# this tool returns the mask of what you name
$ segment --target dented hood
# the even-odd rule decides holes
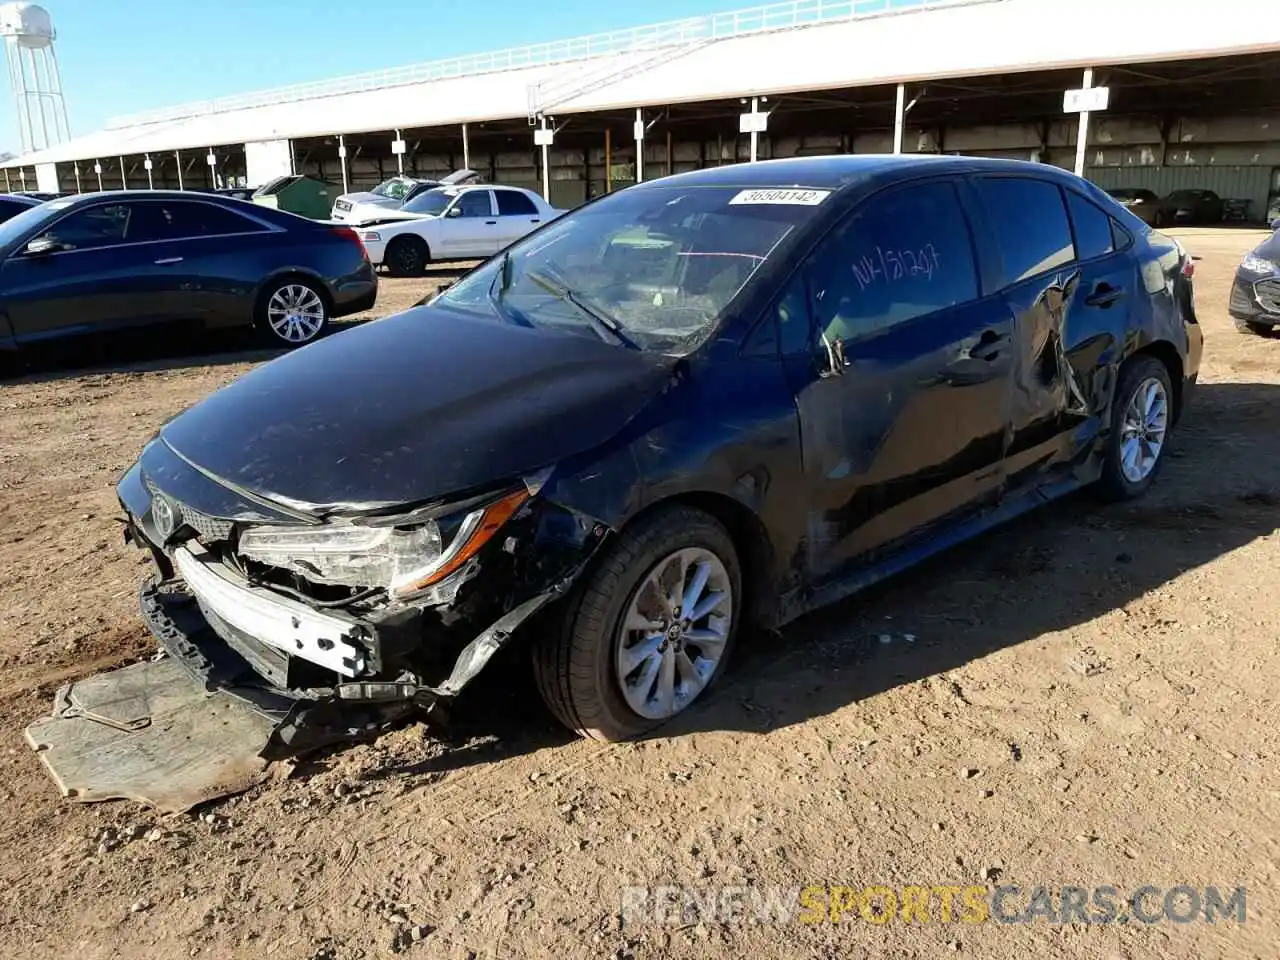
[[[313,513],[431,500],[506,480],[604,444],[661,391],[671,376],[673,358],[624,348],[585,336],[529,329],[423,306],[324,339],[259,367],[169,422],[160,433],[167,446],[208,475],[268,499]]]

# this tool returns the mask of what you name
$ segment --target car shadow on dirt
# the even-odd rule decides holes
[[[731,668],[705,703],[652,735],[661,738],[706,731],[766,732],[818,718],[891,689],[948,673],[993,652],[1084,623],[1126,606],[1153,589],[1276,530],[1280,513],[1280,385],[1227,383],[1202,385],[1170,448],[1161,476],[1143,499],[1121,504],[1102,504],[1086,491],[1026,516],[865,592],[794,622],[779,633],[753,633],[740,638]],[[446,750],[410,767],[386,767],[379,776],[447,770],[555,746],[571,739],[538,702],[525,659],[514,654],[492,664],[457,703]],[[1080,651],[1062,664],[1063,676],[1107,667]]]
[[[208,331],[166,327],[130,330],[26,347],[20,354],[0,358],[6,365],[0,369],[0,384],[40,383],[105,374],[150,372],[265,362],[284,354],[288,350],[270,345],[258,331],[250,328],[237,328]],[[343,319],[331,323],[324,336],[332,336],[368,321]]]

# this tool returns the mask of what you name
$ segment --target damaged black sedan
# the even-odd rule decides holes
[[[548,224],[473,271],[424,307],[323,340],[258,368],[166,424],[119,484],[131,538],[152,552],[159,571],[143,589],[143,611],[165,648],[205,676],[246,676],[301,705],[442,711],[504,646],[528,640],[537,684],[554,715],[582,735],[631,738],[682,712],[716,680],[744,623],[781,624],[1044,502],[1089,484],[1114,497],[1138,496],[1151,482],[1196,378],[1201,348],[1186,254],[1090,184],[1047,166],[967,159],[845,156],[739,165],[666,178],[607,196]]]

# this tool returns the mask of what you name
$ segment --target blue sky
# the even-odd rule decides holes
[[[608,30],[753,5],[750,0],[655,0],[633,5],[597,0],[494,0],[466,3],[430,3],[390,0],[362,3],[316,0],[304,4],[282,0],[211,0],[195,3],[157,3],[153,0],[40,0],[52,17],[73,137],[98,130],[107,117],[204,98]],[[17,141],[10,98],[0,98],[0,144]]]

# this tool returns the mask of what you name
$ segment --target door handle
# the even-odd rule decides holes
[[[498,221],[494,220],[487,220],[489,221],[485,221],[486,225],[496,225]]]
[[[1085,300],[1085,304],[1092,307],[1107,307],[1121,299],[1125,294],[1124,290],[1118,287],[1114,287],[1109,284],[1103,282],[1095,286],[1094,290]]]
[[[1003,348],[1010,342],[1010,336],[1006,334],[999,334],[992,330],[987,330],[982,334],[977,343],[968,352],[969,358],[987,362],[995,361],[1003,352]]]
[[[169,265],[178,263],[183,261],[184,257],[172,257],[159,259],[153,262],[157,265]]]
[[[531,218],[530,222],[533,223],[538,223],[540,222],[540,218]]]

